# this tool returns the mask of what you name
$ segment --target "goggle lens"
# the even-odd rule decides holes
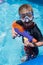
[[[32,17],[30,16],[34,16],[33,13],[34,12],[27,12],[29,13],[21,14],[20,15],[21,18],[25,18],[25,16]]]

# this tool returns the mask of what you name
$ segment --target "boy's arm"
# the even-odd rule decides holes
[[[14,39],[17,35],[17,34],[12,26],[12,36]]]
[[[35,29],[35,31],[37,34],[38,42],[34,44],[37,46],[43,46],[43,37],[41,32],[37,25],[36,25],[34,29]]]
[[[29,39],[25,37],[24,38],[24,46],[27,46],[34,47],[34,44],[33,44],[27,40]]]
[[[38,42],[37,42],[33,44],[29,42],[29,41],[25,39],[25,41],[24,39],[25,43],[27,43],[27,46],[28,45],[32,47],[39,46],[43,46],[43,37],[38,27],[37,28],[37,24],[34,29],[35,29],[35,33],[37,33]],[[26,44],[25,44],[25,45],[26,45]]]
[[[15,32],[13,25],[15,22],[12,24],[12,36],[14,39],[17,35],[17,32]]]

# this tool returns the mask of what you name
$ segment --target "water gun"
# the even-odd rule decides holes
[[[18,23],[14,22],[12,25],[13,29],[14,27],[15,32],[16,32],[20,35],[24,37],[28,38],[29,42],[34,42],[34,43],[38,41],[34,38],[32,38],[34,37],[30,35],[29,32],[25,31],[26,30],[22,27],[24,26],[19,25]]]

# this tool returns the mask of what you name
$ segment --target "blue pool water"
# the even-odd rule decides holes
[[[37,4],[33,2],[29,2],[25,0],[17,0],[17,2],[16,4],[16,0],[14,0],[14,3],[11,2],[10,5],[8,0],[8,2],[6,1],[3,3],[4,2],[0,3],[0,65],[17,65],[21,63],[21,57],[25,54],[23,48],[22,37],[19,38],[18,36],[15,40],[13,38],[12,40],[11,26],[14,21],[14,20],[18,20],[19,19],[18,10],[18,9],[20,6],[21,5],[26,3],[31,5],[33,7],[34,13],[34,18],[35,16],[34,20],[40,29],[42,34],[43,34],[43,5]],[[43,55],[43,46],[41,47],[39,47],[39,56],[42,55]]]

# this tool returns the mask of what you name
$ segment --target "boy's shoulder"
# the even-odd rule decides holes
[[[38,27],[36,23],[34,21],[33,24],[34,22],[34,27]]]

